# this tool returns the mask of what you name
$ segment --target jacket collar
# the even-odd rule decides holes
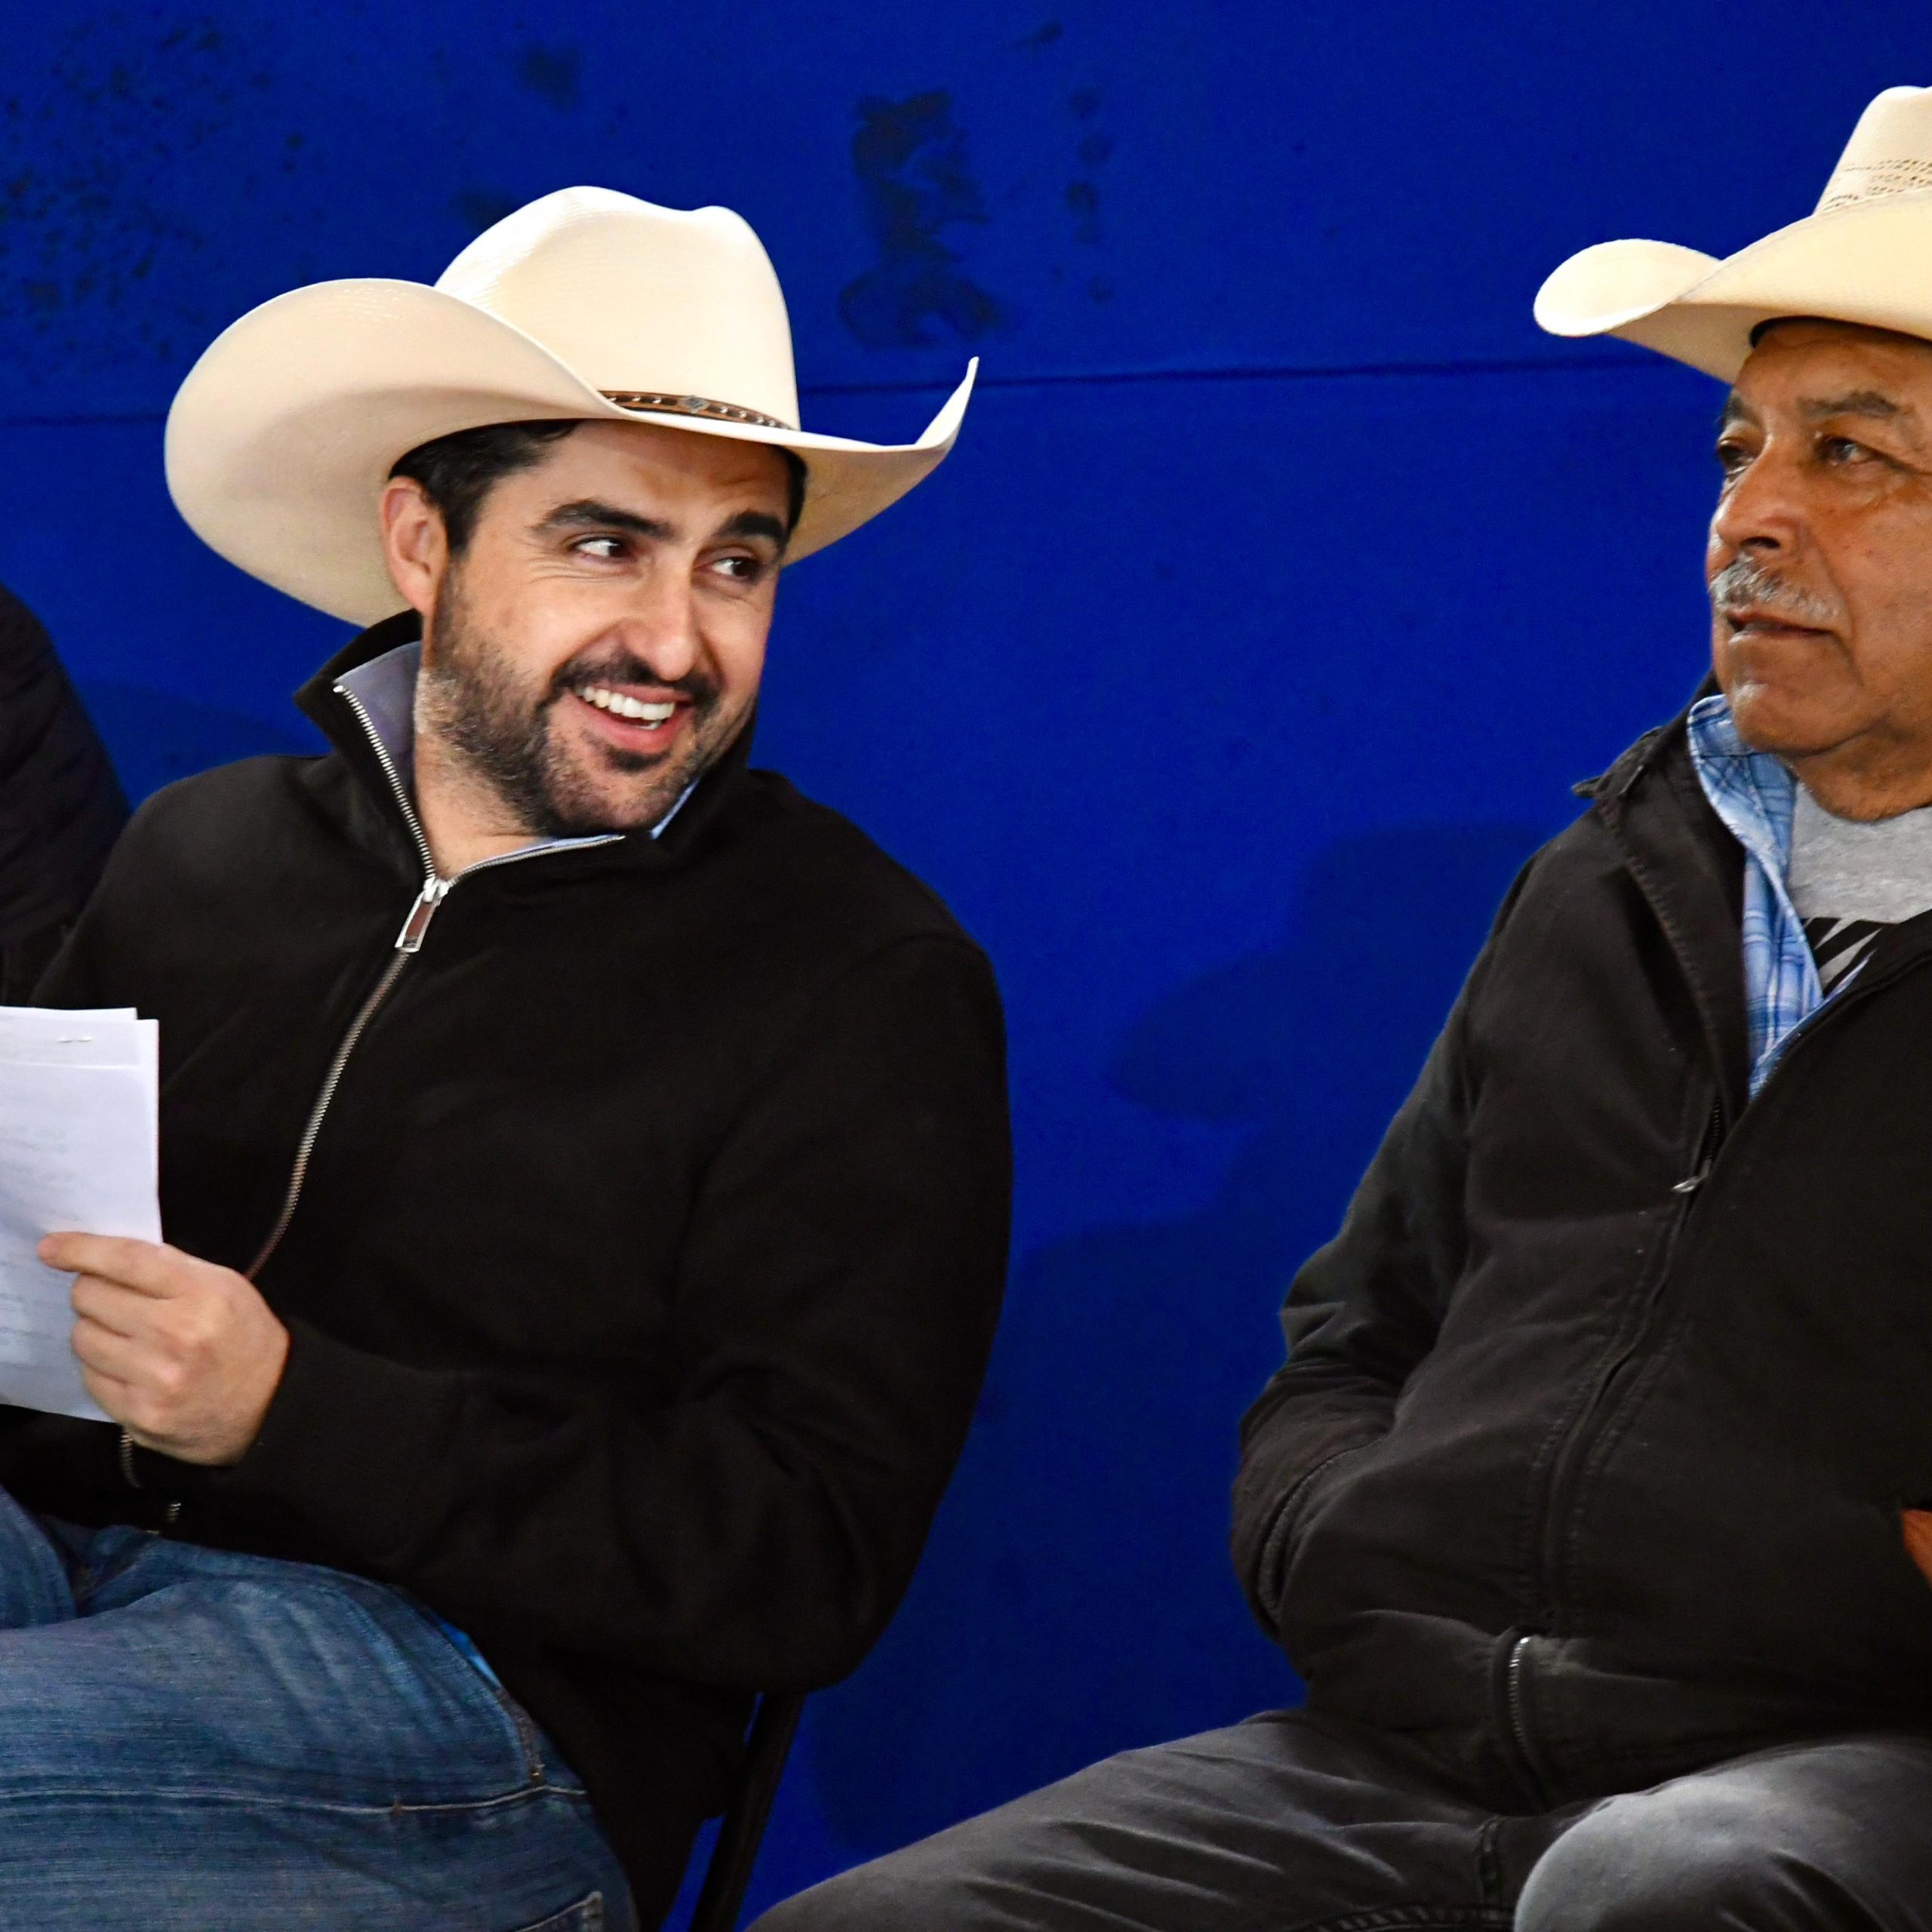
[[[1719,1099],[1727,1121],[1735,1121],[1747,1097],[1749,1063],[1749,1026],[1742,949],[1744,851],[1712,807],[1695,771],[1688,740],[1689,706],[1676,719],[1639,740],[1600,778],[1584,788],[1656,918],[1689,988],[1717,1074]],[[1692,702],[1708,695],[1715,686],[1707,685]]]
[[[406,611],[369,627],[352,639],[295,692],[295,703],[327,738],[388,830],[401,838],[414,863],[414,840],[371,735],[337,686],[423,635],[420,617]],[[668,815],[657,838],[641,833],[571,844],[611,863],[634,868],[669,866],[698,848],[727,803],[741,790],[756,722],[755,709],[736,739]],[[413,721],[406,704],[378,681],[372,694],[367,677],[355,681],[365,700],[374,694],[383,716],[371,720],[398,751],[413,740]]]

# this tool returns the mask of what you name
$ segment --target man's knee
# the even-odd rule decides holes
[[[1024,1828],[1028,1801],[1022,1799],[854,1868],[781,1903],[757,1921],[749,1932],[1035,1932],[1061,1924],[1095,1922],[1085,1912],[1057,1903],[1048,1882],[1052,1859]]]
[[[1534,1868],[1516,1908],[1515,1932],[1712,1932],[1719,1928],[1750,1928],[1752,1932],[1846,1927],[1866,1923],[1834,1875],[1823,1869],[1807,1845],[1802,1820],[1789,1818],[1758,1789],[1734,1789],[1694,1779],[1605,1801],[1565,1833]]]
[[[834,1881],[788,1899],[758,1918],[749,1932],[829,1932],[840,1924],[840,1911],[835,1901],[828,1897],[838,1882]]]
[[[922,1881],[917,1865],[901,1857],[878,1860],[811,1888],[773,1908],[757,1921],[749,1932],[872,1932],[872,1928],[898,1928],[902,1932],[965,1932],[971,1921],[960,1915],[958,1902],[944,1885]]]

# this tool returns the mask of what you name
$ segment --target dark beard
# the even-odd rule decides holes
[[[698,672],[671,681],[658,678],[646,663],[622,648],[580,654],[561,666],[534,703],[515,675],[509,656],[471,625],[456,586],[449,580],[426,636],[422,676],[426,712],[442,740],[512,811],[517,823],[540,838],[646,829],[661,820],[729,743],[731,721],[722,715],[716,684]],[[603,749],[598,755],[605,772],[652,774],[618,817],[586,774],[555,740],[552,729],[556,706],[598,682],[653,685],[689,700],[692,718],[679,756]]]

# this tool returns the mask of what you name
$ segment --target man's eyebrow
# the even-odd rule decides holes
[[[1912,418],[1914,414],[1909,407],[1875,389],[1863,388],[1834,396],[1804,399],[1798,405],[1799,413],[1810,421],[1815,422],[1835,417],[1847,416],[1887,421]]]
[[[1875,389],[1863,388],[1831,395],[1803,398],[1796,405],[1798,414],[1811,424],[1845,417],[1896,424],[1912,442],[1921,440],[1918,416],[1912,406]],[[1717,429],[1721,436],[1739,424],[1755,423],[1757,413],[1734,391],[1728,396],[1718,418]]]
[[[591,529],[617,530],[651,540],[664,540],[675,537],[677,531],[671,524],[595,500],[580,500],[555,506],[535,528],[538,534],[558,534],[568,531]]]
[[[720,527],[713,540],[728,540],[734,538],[768,537],[781,550],[786,547],[790,533],[780,518],[764,512],[746,510],[740,512]]]

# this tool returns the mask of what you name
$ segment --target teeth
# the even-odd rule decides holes
[[[661,724],[675,715],[675,703],[649,703],[602,687],[592,687],[579,694],[587,702],[615,715],[654,726]]]

